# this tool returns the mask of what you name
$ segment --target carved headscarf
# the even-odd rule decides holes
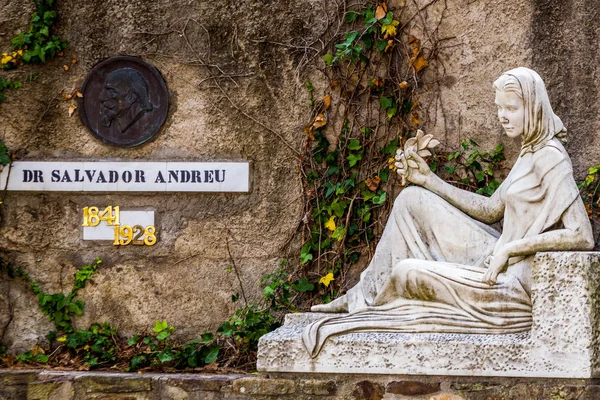
[[[524,120],[524,127],[523,142],[521,152],[522,155],[528,152],[534,152],[547,145],[552,138],[557,137],[562,140],[566,135],[566,130],[560,118],[554,114],[549,99],[544,83],[540,76],[534,71],[528,68],[523,67],[519,67],[506,72],[493,84],[497,90],[515,92],[522,98],[525,107]]]

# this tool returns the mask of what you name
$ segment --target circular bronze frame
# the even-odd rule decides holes
[[[154,138],[161,128],[167,118],[169,103],[169,95],[165,80],[157,68],[143,60],[132,56],[116,56],[104,60],[95,65],[88,74],[80,90],[84,97],[79,100],[79,113],[82,123],[88,128],[92,135],[104,143],[120,147],[133,147],[145,143]],[[114,105],[121,103],[114,99],[118,96],[126,97],[133,92],[133,104],[127,104],[125,112]]]

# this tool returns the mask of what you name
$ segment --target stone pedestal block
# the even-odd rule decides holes
[[[353,333],[328,339],[317,358],[311,359],[301,341],[303,329],[311,322],[324,317],[326,314],[288,314],[284,326],[262,337],[259,344],[258,367],[259,371],[423,375],[586,378],[600,378],[600,369],[598,361],[600,324],[599,317],[600,252],[553,252],[537,254],[534,261],[532,286],[533,322],[531,331],[517,334],[494,335],[444,334],[436,333],[404,334],[396,333]]]

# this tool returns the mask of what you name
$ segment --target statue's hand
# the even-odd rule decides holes
[[[427,184],[431,177],[432,173],[428,165],[425,160],[414,151],[409,151],[407,154],[407,158],[416,162],[418,168],[409,168],[407,178],[410,182],[420,186],[427,187]]]
[[[483,282],[487,283],[488,285],[492,286],[496,283],[498,275],[504,270],[508,262],[509,256],[502,250],[497,253],[488,257],[485,262],[484,265],[488,267],[487,271],[483,278]]]

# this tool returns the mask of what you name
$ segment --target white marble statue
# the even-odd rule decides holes
[[[406,177],[414,186],[404,189],[397,198],[371,263],[361,275],[360,282],[341,297],[329,304],[314,306],[311,311],[320,312],[350,313],[324,319],[309,325],[303,333],[303,342],[310,355],[315,358],[328,337],[353,331],[475,333],[513,333],[529,330],[532,322],[530,289],[532,260],[537,251],[591,250],[594,246],[592,229],[573,177],[570,159],[559,139],[567,133],[560,119],[553,113],[543,81],[535,71],[522,67],[505,72],[494,84],[499,120],[509,138],[522,138],[522,149],[514,167],[492,197],[486,197],[451,186],[432,173],[425,161],[413,151],[405,156],[415,161],[418,167],[409,169]],[[497,232],[488,225],[504,219],[502,233]]]

